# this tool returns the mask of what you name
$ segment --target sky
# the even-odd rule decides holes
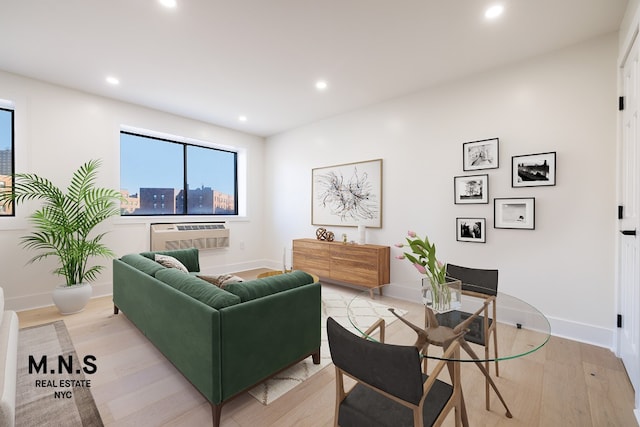
[[[140,188],[174,188],[181,189],[183,184],[183,145],[170,142],[122,133],[121,138],[121,157],[120,161],[121,189],[128,190],[130,194],[138,193]],[[226,194],[234,194],[233,153],[225,152],[202,147],[188,146],[187,155],[189,175],[187,179],[190,188],[208,187]]]
[[[11,112],[6,110],[0,109],[0,150],[5,150],[11,148]]]

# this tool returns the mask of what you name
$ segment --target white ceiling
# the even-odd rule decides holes
[[[265,136],[434,85],[574,44],[618,29],[628,0],[179,0],[176,9],[165,9],[155,0],[0,0],[0,69],[73,88],[260,135]],[[484,10],[494,2],[504,4],[504,14],[494,22],[484,19]],[[317,79],[325,79],[330,87],[322,93],[313,87]],[[121,84],[115,88],[105,83],[107,74],[119,77]],[[247,122],[238,122],[238,115],[247,115]]]

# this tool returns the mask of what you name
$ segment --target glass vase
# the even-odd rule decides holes
[[[460,308],[461,304],[461,281],[453,278],[446,278],[444,283],[433,283],[428,276],[422,279],[422,296],[423,302],[427,307],[432,309],[435,313],[442,313]]]

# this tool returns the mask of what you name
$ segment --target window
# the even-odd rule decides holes
[[[237,168],[237,153],[232,151],[122,131],[120,139],[120,173],[121,193],[125,200],[121,205],[121,215],[238,215]]]
[[[0,191],[12,191],[14,175],[14,111],[11,109],[0,108]],[[14,216],[13,204],[8,205],[0,205],[0,217]]]

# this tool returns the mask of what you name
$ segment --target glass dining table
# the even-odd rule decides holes
[[[368,339],[382,341],[389,344],[418,345],[422,358],[465,363],[475,363],[487,379],[487,410],[490,385],[506,409],[506,416],[511,419],[511,412],[488,371],[498,372],[498,362],[526,356],[542,348],[549,340],[551,333],[549,321],[540,311],[530,304],[514,296],[500,292],[489,295],[492,291],[474,292],[474,296],[459,294],[453,298],[449,307],[434,309],[425,299],[423,290],[417,286],[412,289],[385,289],[383,297],[381,293],[372,297],[369,291],[354,295],[347,307],[349,321],[358,332]],[[444,349],[450,341],[460,339],[461,351],[456,359],[443,358]],[[364,319],[360,314],[364,310],[370,313],[373,307],[378,319]]]

